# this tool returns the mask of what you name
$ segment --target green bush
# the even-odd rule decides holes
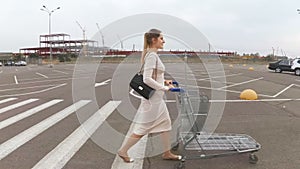
[[[70,56],[71,57],[73,57],[69,54],[60,54],[62,55],[58,55],[58,58],[59,62],[70,62],[71,60]]]

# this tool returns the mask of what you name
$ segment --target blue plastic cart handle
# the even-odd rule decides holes
[[[184,89],[180,88],[171,88],[170,91],[173,92],[184,92]]]
[[[178,82],[174,81],[172,82],[173,84],[178,86],[180,84]]]

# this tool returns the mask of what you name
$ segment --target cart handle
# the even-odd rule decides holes
[[[171,88],[170,91],[173,92],[184,92],[184,89],[177,87],[175,88]]]
[[[179,86],[179,83],[177,81],[173,81],[172,84],[178,86]]]

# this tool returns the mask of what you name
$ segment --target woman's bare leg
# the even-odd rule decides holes
[[[139,141],[143,136],[143,135],[132,134],[126,141],[124,145],[119,149],[118,154],[123,157],[128,157],[128,153],[127,153],[129,149]]]
[[[171,147],[170,137],[170,133],[168,130],[167,132],[163,132],[161,133],[161,137],[163,144],[164,152],[162,156],[162,158],[166,159],[177,160],[181,160],[178,158],[182,158],[180,157],[179,156],[174,154],[170,151]]]

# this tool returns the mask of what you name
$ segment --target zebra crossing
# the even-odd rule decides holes
[[[87,141],[90,137],[119,105],[122,101],[109,101],[97,111],[90,116],[87,120],[76,129],[53,149],[32,167],[36,169],[63,168],[66,164],[79,150]],[[22,131],[11,138],[9,138],[0,144],[0,165],[2,160],[15,151],[51,127],[55,125],[75,112],[93,102],[90,100],[80,100],[74,103],[28,128]],[[6,127],[11,126],[20,121],[25,120],[31,116],[35,115],[44,110],[64,101],[65,100],[59,99],[54,99],[40,104],[32,108],[28,109],[13,116],[0,121],[0,130],[5,130]],[[22,100],[17,98],[9,98],[0,100],[0,115],[16,109],[26,105],[39,101],[39,99],[35,98],[31,98],[26,100]],[[9,105],[7,105],[11,102],[15,102]],[[5,107],[2,105],[5,104]]]
[[[96,130],[103,122],[114,110],[120,103],[121,102],[116,102],[110,101],[93,115],[79,127],[69,136],[54,149],[41,160],[40,159],[39,163],[34,166],[33,169],[54,168],[62,168],[72,157],[88,139],[90,135],[94,133]]]
[[[12,117],[5,120],[0,123],[0,130],[19,121],[30,116],[35,114],[36,113],[45,109],[58,103],[64,101],[60,99],[55,99],[43,104],[26,111],[17,115]]]
[[[33,102],[39,100],[37,99],[30,99],[14,104],[0,109],[0,114],[1,114],[10,110],[20,107]]]

